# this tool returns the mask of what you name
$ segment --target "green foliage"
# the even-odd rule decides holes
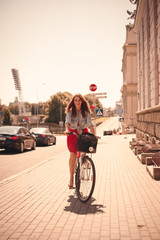
[[[65,110],[73,95],[67,92],[63,92],[65,93],[58,92],[58,93],[52,96],[51,97],[49,101],[47,102],[48,106],[47,112],[48,110],[48,116],[45,120],[45,122],[49,123],[53,123],[53,122],[58,124],[60,120],[61,121],[65,122]]]
[[[27,102],[23,103],[25,104],[25,108],[27,112],[31,112],[31,104]]]
[[[36,115],[37,113],[37,104],[31,104],[31,111],[32,115]]]
[[[3,121],[3,124],[6,125],[11,125],[12,124],[11,113],[9,109],[10,108],[5,107],[2,109],[3,115],[3,119],[2,117]]]
[[[88,94],[84,96],[88,103],[90,107],[91,107],[93,104],[95,108],[102,108],[103,107],[100,101],[98,100],[100,99],[95,99],[95,102],[93,98],[92,99]]]
[[[14,104],[10,103],[9,105],[9,109],[12,114],[17,115],[19,114],[19,109],[18,104]]]
[[[42,114],[47,115],[47,110],[46,110],[48,106],[47,103],[48,102],[40,102],[40,104],[39,102],[37,106],[37,103],[33,103],[29,104],[30,103],[25,103],[26,109],[29,113],[29,110],[32,114],[33,115],[37,115],[37,110],[38,112],[38,114]],[[38,106],[38,109],[37,108]]]

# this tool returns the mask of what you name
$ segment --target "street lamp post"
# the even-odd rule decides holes
[[[38,100],[38,94],[39,88],[47,84],[45,83],[43,83],[37,87],[37,115],[36,113],[37,117],[37,128],[38,126],[38,121],[39,123],[38,118],[38,105],[39,107]]]

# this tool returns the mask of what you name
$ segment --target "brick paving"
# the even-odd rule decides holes
[[[20,174],[4,181],[0,182],[0,240],[14,239],[23,240],[80,240],[116,240],[120,239],[125,240],[156,240],[160,240],[160,181],[156,181],[151,178],[146,170],[145,165],[141,164],[137,158],[129,148],[129,142],[132,136],[118,135],[120,136],[110,136],[102,137],[98,144],[97,153],[92,156],[95,163],[97,176],[95,189],[91,200],[85,204],[81,203],[77,198],[74,190],[69,190],[67,186],[69,177],[68,161],[69,155],[68,151],[60,154],[43,163]]]

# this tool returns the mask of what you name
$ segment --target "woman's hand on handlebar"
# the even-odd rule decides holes
[[[71,131],[69,131],[70,127],[70,125],[71,124],[67,123],[66,122],[65,127],[64,135],[69,135],[67,134]]]
[[[70,131],[66,129],[64,132],[64,135],[68,135],[70,132]]]
[[[66,135],[76,135],[77,137],[77,134],[73,132],[69,131],[66,130],[64,133]]]

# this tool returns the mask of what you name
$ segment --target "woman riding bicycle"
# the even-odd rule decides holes
[[[70,152],[69,164],[70,174],[70,180],[68,186],[71,189],[73,189],[73,178],[75,169],[76,161],[77,143],[77,139],[76,135],[68,135],[69,132],[73,132],[77,134],[80,134],[88,132],[88,128],[90,129],[91,133],[95,135],[95,133],[94,126],[91,119],[90,109],[87,102],[81,94],[75,94],[67,107],[66,112],[66,118],[65,125],[66,129],[64,133],[67,135],[67,143],[68,148]]]

